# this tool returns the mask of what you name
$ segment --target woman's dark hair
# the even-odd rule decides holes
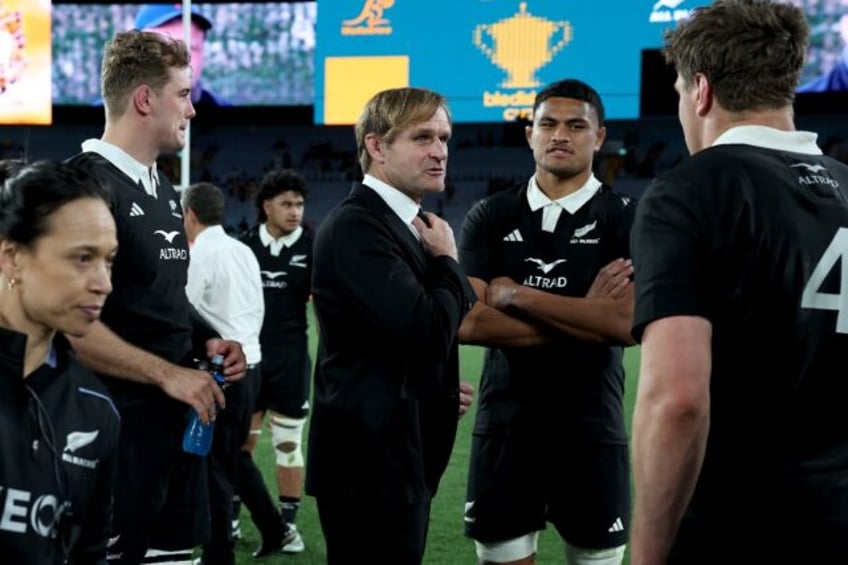
[[[111,191],[87,173],[74,166],[60,162],[40,161],[24,167],[0,185],[0,238],[6,239],[28,246],[47,233],[50,216],[63,205],[82,198],[96,198],[102,200],[111,207]]]
[[[10,178],[19,172],[22,168],[26,166],[26,161],[22,159],[9,158],[0,160],[0,186],[4,183],[6,179]]]

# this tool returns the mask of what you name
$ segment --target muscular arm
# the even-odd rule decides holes
[[[523,314],[579,339],[597,342],[614,342],[631,345],[635,343],[630,333],[632,321],[634,299],[633,284],[629,283],[618,298],[599,297],[576,297],[560,296],[522,285],[514,284],[514,290],[508,300],[508,304]]]
[[[463,319],[459,329],[459,338],[461,343],[497,347],[516,347],[538,345],[549,341],[549,336],[540,328],[530,323],[511,316],[486,304],[485,300],[488,283],[476,277],[469,277],[469,281],[474,289],[479,299]]]
[[[582,297],[561,296],[519,284],[504,276],[496,279],[487,287],[486,299],[489,304],[501,310],[512,310],[520,312],[522,316],[530,318],[576,338],[596,342],[614,342],[632,346],[635,342],[630,334],[633,321],[634,297],[633,283],[628,279],[633,270],[630,261],[619,259],[612,262],[600,270],[586,296]]]
[[[169,396],[191,405],[206,420],[214,411],[214,404],[225,406],[225,397],[210,375],[203,371],[180,367],[133,345],[122,339],[104,324],[98,321],[94,323],[85,337],[80,338],[67,336],[75,350],[79,361],[93,371],[121,379],[158,386]]]
[[[658,320],[648,325],[642,338],[641,365],[633,423],[633,466],[636,500],[631,540],[632,565],[658,565],[664,563],[686,508],[691,498],[703,462],[710,422],[711,324],[702,317],[676,316]]]

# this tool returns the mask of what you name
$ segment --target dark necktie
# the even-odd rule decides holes
[[[417,214],[417,215],[424,223],[427,227],[430,227],[430,222],[428,218],[424,213],[423,208],[419,207]]]

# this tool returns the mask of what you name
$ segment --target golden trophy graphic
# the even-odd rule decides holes
[[[568,21],[555,22],[527,13],[527,2],[520,2],[518,13],[492,24],[480,24],[473,31],[473,42],[493,63],[507,73],[507,78],[500,84],[503,88],[531,88],[541,85],[535,73],[553,59],[572,39],[572,27]],[[487,41],[487,35],[492,41],[491,46]]]

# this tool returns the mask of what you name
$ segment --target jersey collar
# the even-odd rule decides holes
[[[149,168],[131,156],[118,146],[99,139],[92,138],[84,141],[82,145],[82,151],[97,153],[114,165],[137,184],[140,182],[147,194],[156,198],[156,189],[159,183],[156,162]]]
[[[563,209],[573,214],[577,211],[597,193],[602,184],[594,175],[590,175],[584,185],[574,192],[555,200],[551,200],[539,187],[534,174],[528,182],[527,199],[530,209],[534,212],[542,208],[542,230],[552,233],[555,231],[556,225]]]
[[[713,145],[738,144],[744,144],[768,149],[821,156],[822,152],[816,143],[817,136],[814,132],[800,131],[785,131],[765,126],[751,125],[733,127],[725,131],[714,141]]]

